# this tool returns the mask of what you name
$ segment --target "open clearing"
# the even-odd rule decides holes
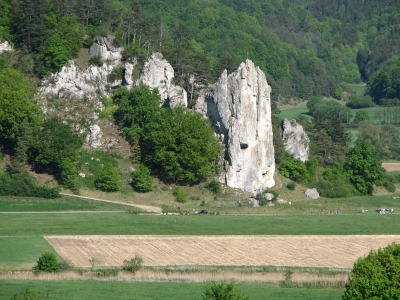
[[[90,267],[89,259],[95,259],[96,265],[109,266],[120,266],[124,260],[138,255],[144,259],[144,265],[151,266],[184,265],[216,265],[257,266],[262,265],[285,266],[314,267],[351,268],[356,260],[365,255],[372,249],[384,247],[393,242],[400,243],[400,235],[378,236],[359,236],[354,236],[49,236],[45,237],[58,253],[62,257],[74,266]]]
[[[382,167],[388,171],[388,172],[399,171],[400,169],[400,163],[382,163]]]

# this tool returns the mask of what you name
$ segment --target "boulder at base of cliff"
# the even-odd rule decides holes
[[[307,189],[305,192],[306,196],[311,199],[318,199],[320,196],[318,192],[315,188],[311,189]]]

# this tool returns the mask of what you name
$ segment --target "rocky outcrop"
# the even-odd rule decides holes
[[[97,125],[93,125],[89,127],[89,132],[86,138],[86,142],[90,148],[96,148],[100,147],[102,143],[101,139],[103,134],[102,133],[101,128]]]
[[[314,189],[307,189],[305,192],[306,196],[311,199],[318,199],[320,196],[317,190],[315,189],[317,188],[312,188]]]
[[[284,144],[285,150],[294,155],[294,158],[298,159],[304,162],[308,160],[309,154],[309,139],[307,135],[304,131],[302,126],[295,121],[297,120],[290,120],[284,119],[282,126],[282,137]]]
[[[143,68],[141,72],[140,79],[136,81],[135,85],[138,86],[143,84],[148,86],[151,88],[158,88],[160,95],[162,100],[166,102],[166,105],[172,108],[176,107],[178,105],[182,105],[187,107],[187,93],[182,87],[176,86],[172,83],[174,76],[174,71],[172,67],[163,57],[161,53],[154,53],[145,63]]]
[[[111,36],[107,36],[109,37],[96,37],[93,44],[89,50],[89,53],[88,53],[90,57],[99,56],[102,60],[114,65],[119,63],[122,57],[122,53],[123,49],[122,47],[115,47],[113,44],[115,37]]]
[[[97,66],[90,66],[84,69],[79,69],[75,62],[71,60],[58,73],[50,75],[49,77],[42,81],[42,86],[39,90],[39,93],[44,96],[49,95],[56,95],[59,97],[70,96],[83,99],[82,98],[86,97],[90,100],[94,100],[98,98],[98,93],[107,94],[106,88],[108,83],[107,76],[111,73],[113,66],[105,64],[101,67]],[[100,101],[96,101],[96,108],[102,109],[102,105]]]
[[[9,52],[14,50],[12,46],[7,42],[9,41],[4,41],[3,43],[0,39],[0,54],[4,52]]]
[[[137,63],[137,62],[136,58],[132,63],[128,62],[125,63],[124,68],[124,75],[122,81],[122,85],[126,86],[129,89],[131,89],[133,85],[134,81],[133,83],[132,76],[133,70]]]
[[[218,136],[225,147],[224,160],[219,180],[234,188],[239,188],[251,192],[259,192],[274,185],[273,177],[275,168],[271,116],[270,94],[271,89],[267,82],[265,75],[252,61],[248,60],[241,64],[237,71],[229,75],[225,71],[217,82],[206,91],[202,92],[194,107],[195,111],[202,113],[211,119]]]

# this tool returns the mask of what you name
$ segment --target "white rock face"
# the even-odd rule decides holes
[[[8,43],[8,41],[1,42],[1,39],[0,41],[0,54],[4,52],[9,52],[14,50],[12,46]]]
[[[100,127],[97,125],[93,125],[89,127],[89,133],[86,138],[86,143],[92,148],[96,148],[100,147],[102,143],[101,139],[103,134],[102,133]]]
[[[274,186],[275,182],[273,178],[275,170],[270,98],[271,89],[267,82],[265,75],[252,61],[248,60],[241,64],[237,71],[229,75],[225,70],[218,82],[213,85],[207,93],[203,92],[197,101],[194,110],[210,118],[221,141],[225,146],[225,153],[223,166],[219,180],[234,188],[239,188],[251,192],[262,192],[265,188]]]
[[[68,94],[75,97],[80,98],[87,97],[91,100],[97,98],[96,90],[100,90],[103,94],[107,94],[106,87],[107,83],[107,77],[111,72],[114,66],[105,64],[101,67],[95,66],[90,66],[84,69],[79,69],[73,60],[71,60],[62,68],[60,72],[53,74],[42,82],[42,86],[39,90],[39,94],[45,95],[48,94],[55,94],[61,97]],[[101,102],[97,103],[97,108],[102,108]]]
[[[132,63],[126,62],[124,66],[125,71],[124,74],[122,81],[122,84],[128,88],[129,90],[132,88],[133,84],[132,76],[133,70],[137,63],[136,58],[135,61]]]
[[[309,154],[309,139],[307,135],[304,131],[302,126],[295,121],[297,120],[290,120],[284,119],[282,127],[283,128],[282,133],[282,137],[284,144],[285,150],[294,155],[295,158],[300,160],[304,162],[308,160]]]
[[[107,37],[97,37],[94,39],[94,43],[89,50],[89,56],[93,57],[95,56],[99,56],[102,60],[112,64],[117,64],[121,61],[122,55],[123,47],[117,48],[112,45],[115,38],[116,37],[110,36]]]
[[[305,192],[306,196],[310,198],[311,199],[318,199],[320,196],[318,192],[315,188],[311,189],[307,189]]]
[[[138,86],[143,84],[148,86],[151,88],[158,88],[161,98],[164,101],[170,106],[168,107],[174,108],[178,105],[182,105],[187,107],[187,92],[182,88],[173,84],[172,81],[174,77],[174,71],[172,67],[163,57],[161,53],[154,53],[145,63],[143,68],[141,72],[140,79],[136,81],[135,85]]]

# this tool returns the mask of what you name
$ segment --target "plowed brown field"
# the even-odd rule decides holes
[[[372,249],[384,247],[393,242],[400,243],[400,235],[392,235],[380,236],[373,236],[49,236],[45,237],[59,254],[74,266],[90,266],[89,259],[94,258],[97,266],[121,266],[124,260],[138,255],[144,259],[144,265],[151,266],[182,265],[209,265],[258,266],[262,265],[316,267],[351,268],[357,259],[365,255]]]
[[[382,167],[386,169],[385,170],[389,172],[394,171],[399,171],[400,169],[400,163],[382,163]]]

